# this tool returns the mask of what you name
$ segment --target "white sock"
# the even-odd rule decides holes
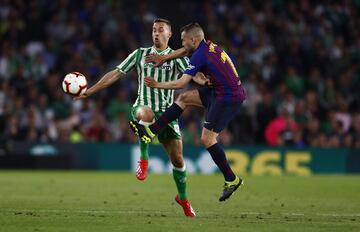
[[[184,172],[186,170],[186,166],[184,162],[184,166],[180,168],[178,168],[174,166],[173,165],[173,169],[179,171]]]
[[[155,121],[155,120],[154,118],[152,122],[146,122],[142,120],[139,121],[139,124],[143,125],[147,127],[154,123]]]

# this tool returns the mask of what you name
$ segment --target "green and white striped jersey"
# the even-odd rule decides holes
[[[141,105],[148,106],[155,112],[164,111],[174,102],[174,90],[168,89],[160,89],[147,87],[144,83],[144,78],[149,75],[159,82],[172,81],[177,79],[182,72],[183,74],[189,63],[189,59],[186,57],[168,61],[164,63],[159,67],[154,67],[153,63],[145,63],[145,57],[151,54],[155,54],[164,55],[172,52],[173,50],[169,47],[159,53],[153,46],[148,48],[138,48],[127,57],[122,63],[117,66],[118,70],[123,73],[127,73],[136,67],[138,75],[138,95],[133,107]]]

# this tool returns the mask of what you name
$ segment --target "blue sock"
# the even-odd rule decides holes
[[[175,103],[173,103],[155,122],[151,125],[149,127],[151,131],[155,134],[158,134],[162,128],[163,128],[170,123],[178,118],[179,118],[183,111],[183,110],[180,106]]]
[[[224,150],[222,149],[218,143],[216,143],[207,149],[211,156],[213,160],[216,164],[220,170],[223,174],[225,179],[225,181],[231,181],[235,180],[236,177],[231,168],[226,158]]]

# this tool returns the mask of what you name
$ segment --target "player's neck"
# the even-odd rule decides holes
[[[167,49],[169,47],[167,46],[169,45],[166,44],[162,45],[158,47],[154,45],[153,46],[153,47],[156,51],[161,52]]]
[[[201,44],[201,42],[204,42],[202,41],[206,42],[206,40],[204,39],[201,40],[200,39],[197,43],[195,47],[196,47],[195,50],[198,49]]]

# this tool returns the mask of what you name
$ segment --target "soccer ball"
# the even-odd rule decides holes
[[[67,74],[64,78],[64,79],[62,83],[62,87],[65,93],[75,96],[79,96],[83,94],[84,94],[87,89],[87,82],[86,77],[82,74],[78,72],[74,72]]]

